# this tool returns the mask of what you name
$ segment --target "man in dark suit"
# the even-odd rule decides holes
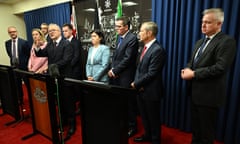
[[[5,44],[6,50],[9,57],[11,66],[12,66],[19,69],[27,71],[28,59],[29,61],[31,47],[29,45],[27,41],[23,39],[18,37],[18,33],[16,27],[12,26],[11,26],[9,27],[8,28],[8,33],[11,38],[11,39],[6,41]],[[22,80],[24,80],[25,79],[21,77],[17,77],[17,86],[19,97],[19,101],[22,105],[23,101],[23,95],[22,84]]]
[[[79,79],[77,80],[82,80],[84,76],[83,77],[82,60],[81,58],[83,54],[83,49],[81,43],[77,38],[73,36],[73,26],[70,24],[64,24],[62,28],[63,34],[66,40],[68,40],[71,44],[73,48],[73,52],[74,54],[71,62],[72,70],[72,77],[70,78]]]
[[[224,14],[222,10],[217,8],[213,8],[211,9],[207,9],[203,12],[202,25],[201,29],[203,34],[205,35],[205,38],[201,39],[196,43],[194,51],[189,63],[186,68],[182,70],[181,75],[182,79],[189,80],[189,86],[191,93],[191,111],[192,129],[193,135],[192,140],[192,144],[213,144],[215,136],[215,128],[217,116],[218,111],[219,107],[223,106],[226,98],[226,75],[227,71],[230,67],[234,59],[235,55],[236,47],[235,40],[221,32],[221,28],[223,23],[224,18]],[[208,39],[207,43],[204,39]]]
[[[117,46],[112,58],[112,66],[108,73],[108,75],[110,78],[110,84],[115,85],[121,86],[127,88],[129,88],[132,81],[133,81],[135,73],[136,67],[136,60],[138,49],[138,41],[136,35],[132,34],[129,30],[130,26],[130,22],[128,18],[123,16],[124,17],[117,18],[115,24],[115,28],[117,32],[118,36],[118,41],[116,46]],[[136,104],[136,97],[134,96],[129,96],[128,99],[128,105],[129,129],[128,136],[130,137],[134,135],[137,131],[137,126],[136,119],[137,115]]]
[[[48,57],[48,71],[54,75],[56,75],[54,73],[58,71],[54,70],[50,69],[56,67],[59,71],[60,75],[64,76],[65,77],[71,77],[72,75],[72,68],[71,63],[73,55],[73,50],[72,46],[68,40],[63,39],[61,35],[61,31],[60,27],[56,24],[50,24],[48,30],[51,40],[47,45],[45,49],[35,48],[36,57],[37,56],[44,57]],[[73,118],[74,114],[74,111],[72,112],[68,109],[72,107],[70,101],[71,103],[71,97],[68,96],[67,91],[66,91],[69,85],[70,84],[64,83],[63,88],[64,89],[60,89],[60,92],[62,92],[62,95],[60,95],[61,117],[62,115],[63,124],[67,124],[67,121],[75,119]],[[70,131],[68,131],[67,136],[65,139],[69,139],[69,135],[71,136],[75,131],[75,126],[70,133]]]
[[[48,41],[46,42],[50,42],[51,40],[51,39],[48,33],[48,24],[46,23],[42,23],[40,27],[40,28],[44,35],[46,40]]]
[[[73,36],[73,26],[70,24],[64,24],[62,27],[63,34],[66,40],[69,41],[72,46],[73,50],[73,56],[71,62],[72,71],[72,75],[68,77],[71,78],[81,80],[83,79],[83,72],[81,58],[83,52],[82,47],[80,42],[77,38]],[[65,101],[69,107],[66,109],[64,110],[69,114],[68,118],[69,126],[70,126],[66,139],[69,139],[76,129],[75,109],[75,102],[81,91],[79,90],[79,86],[71,84],[69,84],[65,86],[65,95],[68,95],[69,99],[66,99],[70,101]]]
[[[140,137],[134,139],[135,142],[152,142],[152,144],[160,144],[161,129],[160,118],[160,99],[163,95],[162,72],[166,57],[166,53],[160,44],[156,41],[156,37],[158,30],[157,25],[153,22],[146,22],[141,25],[139,34],[140,38],[140,41],[144,43],[144,46],[138,59],[138,64],[134,81],[131,84],[131,86],[139,91],[139,95],[137,97],[138,104],[141,116],[143,123],[145,134]]]

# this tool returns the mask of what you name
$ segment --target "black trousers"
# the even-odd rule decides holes
[[[63,123],[65,123],[65,124],[70,120],[75,121],[75,109],[76,105],[75,107],[76,98],[75,98],[76,96],[75,89],[74,85],[70,84],[64,84],[63,91],[62,90],[62,95],[60,97],[61,114],[62,115]]]
[[[194,143],[201,144],[212,144],[214,143],[216,124],[217,116],[218,112],[218,108],[214,107],[202,106],[197,105],[193,103],[191,103],[191,112],[192,130],[193,135],[192,140],[192,144],[196,144]]]
[[[160,114],[160,101],[152,101],[143,99],[143,98],[140,94],[138,97],[137,95],[137,100],[139,109],[143,124],[145,132],[145,137],[147,137],[151,139],[152,140],[152,144],[160,144],[161,129]]]
[[[137,100],[135,95],[130,95],[132,96],[128,96],[128,118],[129,128],[137,129],[137,119],[138,111]],[[126,85],[121,84],[119,79],[117,78],[115,79],[111,79],[109,80],[109,84],[123,87],[128,88],[130,87],[130,83],[129,85],[124,84]]]

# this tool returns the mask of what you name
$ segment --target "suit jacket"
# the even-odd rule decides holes
[[[208,106],[217,107],[223,105],[225,101],[226,89],[226,73],[229,68],[234,60],[236,48],[236,44],[234,39],[226,35],[221,32],[219,32],[209,43],[204,51],[197,61],[193,66],[194,57],[198,49],[203,42],[203,39],[197,41],[193,54],[189,63],[188,62],[188,67],[192,68],[195,72],[195,78],[191,81],[190,85],[192,98],[192,102],[199,105],[204,105]]]
[[[110,83],[117,85],[125,87],[130,87],[131,82],[135,79],[134,78],[136,67],[136,62],[138,50],[138,40],[135,34],[128,32],[127,34],[122,41],[120,46],[117,48],[116,49],[113,55],[112,62],[113,73],[117,76],[117,78],[112,80],[112,82]]]
[[[100,45],[97,49],[97,50],[93,59],[93,63],[91,63],[91,60],[92,52],[94,48],[92,47],[89,49],[87,61],[86,68],[86,73],[87,77],[92,76],[94,80],[102,82],[108,82],[107,70],[110,62],[110,48],[105,45]]]
[[[71,43],[73,50],[73,57],[71,61],[72,71],[72,78],[77,79],[83,79],[83,78],[82,74],[83,76],[82,61],[82,57],[81,59],[83,51],[82,46],[80,42],[77,38],[73,37],[70,43]]]
[[[28,71],[27,70],[28,62],[30,55],[31,48],[26,40],[22,39],[23,38],[18,38],[17,44],[18,56],[19,65],[16,67],[18,68],[22,70]],[[12,57],[12,41],[11,39],[7,41],[6,40],[5,45],[7,53],[10,58],[10,64],[13,65],[12,60],[13,62]]]
[[[73,53],[73,49],[71,45],[67,40],[61,39],[59,43],[58,45],[57,43],[57,47],[54,46],[53,41],[50,41],[47,45],[45,49],[39,49],[39,51],[35,51],[36,56],[43,57],[48,57],[48,65],[55,64],[56,64],[59,70],[60,74],[66,77],[70,77],[71,79],[72,74],[71,59],[72,61]]]
[[[136,71],[134,82],[136,89],[140,90],[140,96],[147,100],[158,101],[159,101],[164,92],[162,81],[162,72],[166,59],[166,53],[165,51],[160,44],[156,41],[148,48],[148,49],[145,54],[141,61],[139,61]],[[139,89],[144,89],[142,90]]]

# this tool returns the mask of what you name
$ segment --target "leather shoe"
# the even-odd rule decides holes
[[[137,133],[137,132],[136,128],[130,128],[128,131],[128,137],[131,137]]]
[[[134,138],[134,142],[151,142],[151,139],[150,138],[145,136],[140,136],[142,137],[138,137]]]
[[[64,141],[66,141],[70,139],[71,137],[75,132],[76,131],[75,128],[70,128],[67,133],[66,138],[65,136]]]

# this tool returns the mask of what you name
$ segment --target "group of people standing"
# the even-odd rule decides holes
[[[67,24],[63,25],[62,30],[64,38],[62,38],[61,29],[57,24],[42,24],[40,29],[32,29],[33,41],[31,50],[26,41],[18,37],[16,28],[11,26],[7,29],[11,39],[6,42],[6,48],[11,61],[11,65],[21,69],[31,71],[37,73],[45,73],[55,66],[59,69],[60,75],[67,77],[81,80],[85,78],[90,81],[96,81],[128,88],[132,88],[138,90],[138,95],[132,96],[128,96],[128,113],[129,127],[128,136],[131,137],[137,133],[137,116],[139,111],[143,124],[145,133],[142,136],[134,138],[134,142],[152,142],[152,144],[160,144],[161,129],[160,116],[160,100],[164,92],[162,77],[163,68],[166,60],[166,53],[164,48],[157,42],[156,38],[158,31],[158,27],[156,23],[152,22],[145,22],[141,25],[138,39],[136,35],[130,32],[130,22],[127,17],[123,16],[116,19],[115,24],[115,28],[117,35],[116,47],[111,58],[110,49],[105,43],[103,31],[97,30],[92,30],[91,35],[92,46],[89,49],[85,67],[86,75],[84,73],[81,58],[83,58],[81,44],[72,34],[72,24]],[[191,102],[193,137],[192,144],[212,144],[214,139],[215,124],[218,107],[222,105],[224,101],[224,92],[226,72],[233,60],[236,46],[234,40],[221,32],[221,28],[224,16],[222,10],[218,9],[209,9],[204,11],[202,22],[202,33],[211,39],[206,42],[201,40],[196,43],[195,49],[193,55],[187,68],[183,69],[181,73],[182,80],[190,80]],[[72,84],[64,83],[63,98],[62,96],[64,113],[68,122],[70,127],[66,139],[69,139],[76,129],[74,99],[76,88]],[[139,40],[145,46],[139,50]],[[19,47],[16,51],[14,47]],[[204,57],[199,54],[205,55]]]

